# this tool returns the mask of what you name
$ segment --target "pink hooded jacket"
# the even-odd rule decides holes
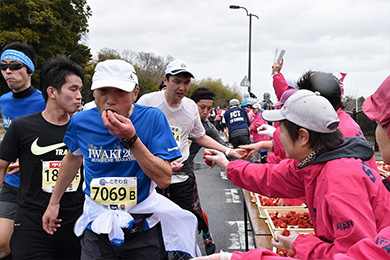
[[[372,157],[373,151],[366,141],[360,138],[352,138],[347,140],[339,148],[319,154],[310,165],[302,169],[297,169],[298,161],[291,159],[282,160],[278,165],[270,164],[254,164],[241,160],[232,161],[228,164],[227,176],[233,184],[245,189],[270,197],[294,198],[304,196],[313,221],[316,236],[304,234],[299,235],[292,246],[297,259],[331,259],[336,253],[346,253],[350,247],[364,238],[373,239],[380,230],[390,225],[390,194],[382,183],[379,173],[366,162]]]
[[[276,96],[278,101],[280,100],[283,93],[287,90],[288,90],[289,86],[287,82],[282,74],[283,73],[277,73],[277,74],[273,76],[273,85]]]
[[[260,141],[268,141],[272,139],[269,136],[265,135],[259,135],[257,131],[257,128],[263,124],[269,124],[262,118],[261,114],[263,113],[260,111],[259,112],[255,114],[253,121],[249,128],[251,136],[253,136],[253,141],[256,143]]]
[[[361,240],[352,246],[346,254],[339,253],[333,256],[333,260],[371,260],[390,259],[390,227],[386,227],[380,231],[374,239],[365,238]],[[234,251],[231,260],[281,260],[282,258],[273,252],[269,250],[262,248],[254,249],[247,252],[242,252]]]

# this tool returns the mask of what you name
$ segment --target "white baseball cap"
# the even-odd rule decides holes
[[[281,109],[277,110],[267,110],[262,113],[263,119],[271,122],[285,120],[285,119],[301,127],[320,133],[330,133],[335,132],[340,121],[335,110],[329,101],[325,98],[321,96],[319,92],[314,92],[307,90],[298,90],[288,98]]]
[[[255,109],[260,109],[261,110],[263,108],[264,104],[264,102],[258,101],[252,105],[252,108]]]
[[[132,92],[138,84],[138,78],[135,71],[134,67],[129,63],[123,60],[117,59],[112,59],[110,60],[106,60],[97,64],[92,80],[91,90],[106,87],[112,87],[120,89],[127,92]]]
[[[190,68],[184,61],[180,60],[174,60],[168,64],[166,69],[165,71],[165,75],[169,74],[171,75],[175,75],[181,73],[189,73],[194,79],[194,74],[193,74],[191,69]]]

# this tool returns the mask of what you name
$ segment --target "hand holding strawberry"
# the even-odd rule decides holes
[[[211,168],[215,166],[216,165],[220,166],[223,169],[221,170],[226,170],[227,166],[229,162],[226,157],[223,153],[216,150],[210,149],[206,149],[203,158],[207,161],[205,161]],[[211,167],[208,163],[207,160],[211,162]]]
[[[208,155],[212,155],[211,152],[210,152],[206,150],[204,153],[203,158],[204,160],[205,158],[205,162],[209,167],[213,167],[213,162],[210,160],[206,159],[207,154]]]
[[[272,240],[272,245],[278,248],[280,248],[293,252],[292,245],[296,239],[300,234],[296,231],[292,230],[293,231],[287,232],[284,231],[276,233],[274,238]],[[289,234],[288,235],[288,236],[285,235]]]

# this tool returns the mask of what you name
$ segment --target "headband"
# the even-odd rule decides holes
[[[191,98],[193,99],[195,103],[197,103],[201,100],[214,100],[214,97],[212,96],[195,96]]]
[[[19,61],[26,65],[32,72],[33,75],[35,69],[34,65],[32,61],[28,56],[21,52],[13,49],[6,49],[1,55],[1,60],[5,60],[7,59]]]

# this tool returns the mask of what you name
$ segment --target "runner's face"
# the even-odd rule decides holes
[[[80,77],[76,75],[72,74],[74,75],[68,75],[67,78],[66,82],[61,88],[61,92],[57,92],[58,97],[57,95],[56,101],[60,108],[61,107],[65,112],[69,113],[73,113],[77,111],[77,109],[81,106],[82,94],[81,96],[82,85],[82,81]]]
[[[387,128],[382,126],[377,122],[376,135],[376,139],[379,147],[381,151],[383,162],[387,164],[390,164],[390,139],[388,135]]]
[[[1,70],[1,72],[3,76],[6,81],[9,88],[15,93],[21,92],[22,91],[28,88],[31,84],[31,74],[27,74],[27,67],[23,66],[21,69],[15,70],[10,70],[8,67],[5,71]],[[20,62],[15,60],[5,59],[7,60],[2,60],[1,63],[7,63],[7,64],[15,62],[18,63],[22,63]]]
[[[206,119],[212,110],[213,108],[213,100],[209,100],[203,99],[204,100],[200,100],[197,104],[199,112],[200,117],[202,121]]]
[[[168,95],[169,99],[173,101],[179,101],[184,98],[188,91],[191,83],[191,77],[189,74],[185,73],[181,74],[182,73],[175,75],[171,75],[169,78],[169,82],[164,76],[164,82],[167,87],[165,91]]]
[[[95,98],[95,102],[101,114],[105,110],[109,109],[123,116],[128,117],[133,103],[136,99],[138,95],[139,91],[139,86],[135,90],[131,92],[127,92],[117,88],[111,87],[105,87],[94,90],[93,95]]]

